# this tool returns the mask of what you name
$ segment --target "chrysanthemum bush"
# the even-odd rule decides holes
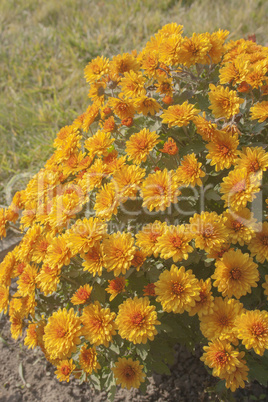
[[[174,358],[174,344],[181,343],[192,349],[201,345],[204,351],[201,359],[213,375],[220,378],[232,392],[255,378],[265,385],[268,372],[268,316],[267,307],[268,285],[268,223],[266,217],[268,153],[266,149],[268,106],[268,48],[256,44],[254,38],[228,41],[228,31],[182,36],[183,27],[172,23],[164,27],[149,41],[141,52],[126,53],[112,58],[97,57],[85,67],[85,77],[89,87],[90,106],[72,124],[61,129],[54,143],[55,151],[44,167],[30,181],[25,189],[16,193],[10,206],[0,211],[0,235],[5,236],[9,225],[18,227],[24,233],[20,244],[6,256],[0,267],[0,309],[9,315],[12,336],[16,339],[26,331],[24,342],[29,348],[40,348],[48,361],[55,365],[55,373],[60,381],[69,381],[72,376],[109,391],[111,399],[118,384],[129,389],[133,387],[144,389],[151,372],[167,373]]]

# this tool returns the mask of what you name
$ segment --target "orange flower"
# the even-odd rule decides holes
[[[125,288],[126,282],[125,278],[123,277],[119,277],[112,280],[108,280],[109,284],[107,288],[105,289],[107,292],[107,293],[111,294],[109,301],[112,301],[118,294],[123,292]]]
[[[92,290],[92,286],[91,286],[87,284],[83,286],[80,286],[79,288],[74,294],[71,299],[71,303],[74,305],[78,305],[83,304],[89,301],[90,299],[91,294]]]
[[[161,152],[166,153],[170,155],[176,155],[178,152],[178,148],[173,138],[169,137],[168,139],[169,140],[165,142],[164,145],[163,149],[160,149]]]
[[[153,283],[149,283],[148,285],[144,286],[143,291],[144,296],[156,296],[155,289],[155,284]]]
[[[187,126],[191,120],[193,120],[194,116],[198,114],[200,110],[194,108],[194,105],[190,104],[187,101],[180,105],[176,105],[168,107],[168,109],[163,111],[163,113],[161,116],[163,123],[167,123],[169,128],[173,126],[179,126],[177,127]]]
[[[130,160],[134,160],[133,161],[136,165],[146,161],[147,157],[154,147],[159,141],[159,137],[155,132],[151,132],[145,128],[137,133],[132,135],[126,143],[126,152]]]

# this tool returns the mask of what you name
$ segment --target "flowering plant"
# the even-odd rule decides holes
[[[55,366],[58,380],[69,381],[71,375],[83,381],[89,381],[98,389],[105,388],[113,397],[116,383],[127,388],[145,388],[150,372],[169,373],[168,363],[173,361],[173,346],[179,342],[193,349],[198,344],[205,345],[201,360],[233,391],[256,377],[260,382],[268,365],[268,316],[267,307],[268,285],[268,227],[262,201],[266,199],[268,158],[266,147],[268,108],[268,48],[258,45],[252,40],[226,41],[229,32],[220,30],[214,33],[194,34],[189,38],[182,35],[182,26],[172,23],[165,26],[149,41],[141,52],[126,53],[112,58],[97,57],[85,67],[85,77],[90,86],[89,95],[91,102],[87,110],[70,125],[62,128],[54,142],[55,152],[40,171],[30,181],[25,189],[16,193],[9,208],[0,210],[0,235],[5,237],[7,228],[19,220],[23,237],[19,245],[7,254],[0,266],[0,309],[9,314],[12,335],[16,340],[27,327],[24,343],[30,348],[40,347],[47,359]],[[11,291],[11,281],[16,285],[16,291]]]

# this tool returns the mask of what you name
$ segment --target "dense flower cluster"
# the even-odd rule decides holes
[[[183,27],[172,23],[165,26],[149,41],[141,52],[124,53],[111,58],[97,57],[86,65],[85,77],[90,86],[88,95],[91,101],[86,111],[60,130],[54,142],[55,152],[40,171],[30,181],[25,189],[16,193],[10,206],[0,210],[0,236],[4,237],[10,225],[19,222],[23,237],[19,245],[7,254],[0,266],[0,310],[10,317],[12,335],[16,340],[27,327],[25,343],[29,348],[40,347],[46,357],[56,368],[59,381],[69,381],[71,375],[83,381],[90,379],[98,387],[107,386],[109,391],[117,384],[127,388],[143,386],[149,373],[160,365],[165,367],[166,351],[180,339],[192,346],[197,343],[206,344],[202,360],[232,391],[243,386],[248,379],[248,366],[256,354],[263,357],[268,347],[268,314],[267,309],[268,287],[268,224],[263,207],[267,185],[268,153],[266,147],[268,108],[268,49],[248,40],[227,41],[228,31],[182,36]]]

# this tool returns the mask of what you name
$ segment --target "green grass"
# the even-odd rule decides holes
[[[4,190],[8,182],[17,175],[24,172],[34,173],[40,168],[51,153],[53,139],[60,128],[71,123],[74,118],[85,110],[88,104],[87,92],[88,88],[83,76],[83,70],[88,61],[98,55],[110,56],[135,49],[140,50],[149,38],[164,24],[174,22],[184,25],[184,33],[189,36],[194,32],[211,32],[220,28],[230,30],[232,39],[236,39],[255,33],[259,44],[268,43],[267,21],[268,8],[266,0],[218,0],[212,4],[211,0],[113,0],[104,1],[74,0],[62,0],[58,3],[53,0],[0,0],[0,31],[1,35],[0,60],[0,203],[5,204]],[[19,177],[14,187],[23,186],[23,179]]]

